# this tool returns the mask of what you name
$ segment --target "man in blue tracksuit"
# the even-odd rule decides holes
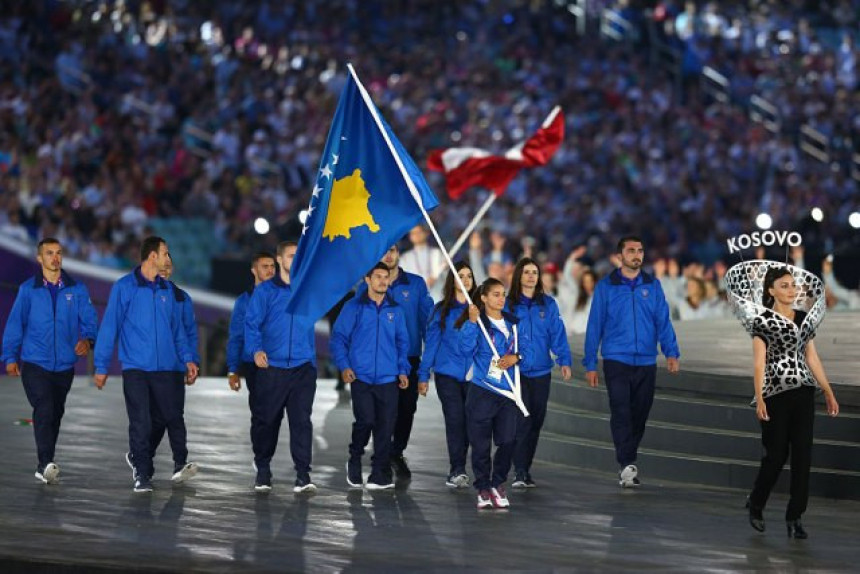
[[[129,453],[126,460],[133,466],[134,492],[152,492],[153,456],[151,445],[153,424],[152,410],[157,409],[164,421],[175,417],[178,407],[176,400],[178,382],[174,372],[178,359],[185,364],[187,381],[191,384],[197,379],[198,368],[181,322],[180,306],[171,284],[159,276],[159,271],[166,266],[169,255],[168,246],[162,238],[151,236],[143,241],[141,247],[141,264],[114,284],[97,338],[94,355],[96,385],[100,390],[105,385],[114,347],[118,345],[118,356],[122,366],[123,388],[129,422]]]
[[[276,449],[281,423],[286,410],[290,432],[290,449],[297,477],[293,489],[296,493],[313,492],[317,489],[310,479],[313,433],[311,417],[317,384],[317,378],[314,321],[308,318],[287,313],[286,308],[292,294],[290,283],[290,270],[296,250],[296,242],[284,242],[278,245],[277,258],[280,269],[279,273],[255,288],[247,307],[245,318],[245,351],[253,357],[257,370],[251,406],[252,416],[252,443],[257,474],[254,488],[259,492],[268,492],[271,488],[272,475],[270,465]]]
[[[409,384],[408,373],[411,367],[408,360],[409,340],[404,310],[388,293],[390,271],[388,266],[380,262],[367,273],[365,280],[366,288],[345,304],[335,323],[330,340],[330,351],[345,383],[351,385],[352,406],[355,419],[347,466],[347,481],[350,487],[361,488],[362,482],[361,459],[372,432],[374,444],[371,472],[366,485],[369,491],[394,488],[391,478],[390,442],[398,405],[398,387],[405,390]]]
[[[667,370],[673,374],[678,372],[680,351],[670,319],[668,305],[659,280],[641,270],[644,254],[643,242],[638,237],[628,236],[619,241],[617,248],[622,266],[598,282],[594,294],[587,327],[583,364],[586,370],[586,379],[590,386],[596,387],[598,383],[597,366],[598,347],[604,360],[604,372],[611,410],[610,424],[618,462],[620,466],[619,483],[624,488],[639,486],[638,467],[634,464],[654,397],[656,372],[657,342],[667,359]]]
[[[188,460],[187,441],[187,433],[184,419],[185,389],[186,384],[192,385],[194,381],[186,381],[186,367],[177,357],[174,373],[177,384],[171,388],[175,394],[169,404],[173,407],[170,413],[162,413],[158,408],[151,408],[152,430],[150,445],[153,458],[166,430],[169,439],[174,461],[174,470],[171,479],[173,483],[182,483],[194,477],[198,471],[197,464]],[[198,333],[196,319],[193,309],[193,302],[189,294],[170,281],[173,271],[173,259],[169,256],[165,266],[158,274],[170,283],[179,307],[181,326],[185,332],[189,347],[192,353],[192,360],[199,368],[200,362],[198,347]],[[166,414],[171,415],[165,419]]]
[[[400,255],[398,247],[393,244],[380,261],[387,266],[390,272],[388,294],[403,310],[409,337],[408,359],[410,364],[409,385],[398,392],[398,410],[392,436],[391,453],[391,464],[399,478],[407,479],[411,477],[411,471],[403,454],[408,444],[417,407],[418,391],[418,370],[428,321],[434,305],[424,280],[420,275],[406,272],[399,267]]]
[[[7,374],[14,376],[21,375],[26,395],[33,409],[33,422],[38,461],[35,477],[47,484],[57,483],[59,475],[59,467],[54,461],[56,444],[65,407],[66,398],[72,384],[75,361],[89,352],[97,334],[97,316],[85,285],[76,281],[62,270],[62,247],[57,239],[46,238],[38,243],[36,258],[41,267],[35,276],[21,285],[6,324],[3,337],[2,354]]]
[[[275,256],[268,252],[258,252],[252,259],[251,273],[254,278],[254,285],[236,299],[230,321],[227,349],[228,382],[231,389],[237,392],[241,389],[241,376],[245,377],[248,390],[248,400],[251,413],[251,437],[252,441],[259,423],[254,413],[254,406],[255,384],[257,368],[253,361],[253,355],[245,349],[244,341],[245,319],[247,307],[254,290],[259,284],[272,278],[275,272]]]

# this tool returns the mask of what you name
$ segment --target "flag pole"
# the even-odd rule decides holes
[[[346,65],[358,88],[364,102],[370,111],[384,140],[388,146],[413,198],[417,204],[431,232],[439,245],[456,283],[463,293],[469,304],[474,304],[469,295],[441,239],[426,210],[416,187],[400,158],[383,126],[374,104],[350,63]],[[518,375],[512,380],[506,371],[502,371],[513,392],[502,389],[493,389],[498,393],[514,401],[526,417],[530,415],[522,399],[522,395]],[[493,342],[482,321],[478,320],[477,324],[490,347],[496,360],[500,356]],[[515,366],[515,376],[518,374],[519,367]]]
[[[451,248],[448,253],[451,258],[453,258],[471,234],[498,197],[495,192],[491,192],[489,196],[471,221]]]

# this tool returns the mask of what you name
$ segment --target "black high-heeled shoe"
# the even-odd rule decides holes
[[[764,532],[766,528],[765,521],[763,515],[763,509],[752,506],[748,496],[746,502],[746,507],[749,511],[749,523],[757,532]]]
[[[808,539],[808,534],[805,530],[800,520],[795,520],[793,521],[787,521],[786,524],[788,535],[789,538],[802,539]]]

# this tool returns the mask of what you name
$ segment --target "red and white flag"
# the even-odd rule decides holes
[[[521,169],[546,165],[558,149],[564,136],[564,117],[559,106],[556,106],[547,117],[540,128],[527,140],[511,148],[503,156],[495,155],[483,149],[466,147],[432,151],[428,157],[427,164],[430,170],[444,172],[449,197],[456,200],[468,189],[475,186],[483,187],[492,191],[498,196],[502,194]]]

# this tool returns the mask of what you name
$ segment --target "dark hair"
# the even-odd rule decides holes
[[[447,275],[443,289],[443,297],[441,301],[437,306],[437,310],[440,314],[440,325],[442,330],[444,330],[446,321],[452,307],[456,300],[457,288],[453,273],[449,271]],[[455,265],[456,272],[467,268],[473,277],[472,286],[468,293],[470,299],[474,300],[476,298],[477,286],[474,281],[474,273],[470,265],[464,261],[458,261]],[[468,316],[468,308],[463,311]]]
[[[637,242],[643,245],[644,248],[644,243],[640,237],[632,235],[628,235],[621,238],[617,245],[617,253],[622,253],[626,243],[631,242]]]
[[[538,274],[538,278],[533,299],[539,303],[543,303],[543,298],[544,294],[542,282],[542,273],[540,265],[534,260],[528,257],[523,257],[517,263],[514,270],[510,290],[508,294],[508,301],[512,307],[517,304],[522,293],[522,276],[524,269],[527,265],[533,265],[537,268]]]
[[[286,248],[291,247],[297,247],[297,242],[289,240],[278,243],[277,250],[278,257],[282,255]]]
[[[157,253],[161,245],[167,243],[164,239],[158,236],[150,236],[145,238],[141,244],[140,251],[140,261],[142,262],[146,261],[151,253]]]
[[[252,259],[252,265],[258,263],[262,259],[270,258],[274,261],[275,257],[271,252],[265,251],[260,251],[255,253]]]
[[[780,265],[775,267],[770,268],[767,272],[764,279],[762,289],[762,305],[767,308],[772,309],[776,299],[769,293],[769,289],[773,287],[774,283],[779,279],[787,275],[792,275],[791,271],[786,266]]]
[[[41,251],[42,246],[49,244],[53,244],[62,245],[58,239],[51,237],[46,237],[38,242],[37,247],[37,253]]]
[[[483,313],[485,306],[481,297],[489,292],[493,287],[498,286],[504,287],[503,282],[493,277],[488,277],[479,287],[476,291],[474,300],[473,300],[479,311]],[[454,325],[458,330],[468,319],[468,309],[457,320]]]
[[[378,262],[369,270],[367,272],[365,276],[368,278],[372,276],[373,272],[376,270],[383,270],[390,274],[390,270],[383,262]]]
[[[583,279],[587,275],[591,275],[595,283],[595,287],[598,280],[597,275],[592,269],[585,269],[582,273],[579,279],[579,290],[575,307],[576,310],[583,310],[590,295],[585,292]]]

